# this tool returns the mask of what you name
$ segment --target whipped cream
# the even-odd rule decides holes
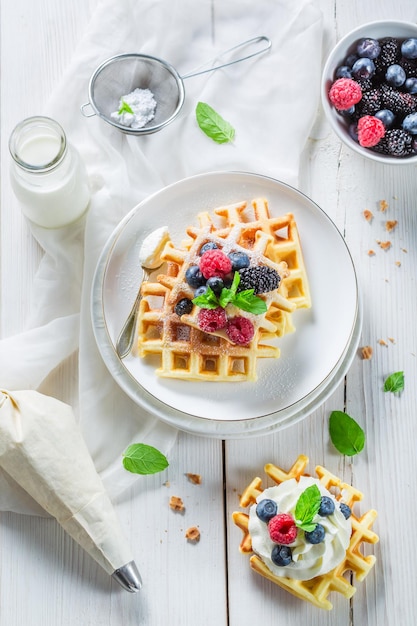
[[[140,249],[139,256],[139,261],[141,266],[151,269],[156,269],[161,263],[160,256],[166,243],[170,238],[168,227],[164,226],[150,233],[144,240]]]
[[[325,530],[325,540],[318,544],[312,544],[305,541],[304,531],[299,528],[295,541],[289,545],[292,550],[292,561],[286,566],[280,567],[274,564],[271,558],[272,549],[276,545],[270,538],[267,524],[259,519],[256,513],[256,503],[251,507],[249,513],[249,531],[252,542],[252,549],[275,575],[300,580],[309,580],[314,577],[328,572],[334,568],[344,559],[351,535],[351,521],[346,519],[339,509],[339,504],[331,493],[317,479],[309,477],[300,477],[299,481],[292,479],[285,481],[278,486],[267,488],[257,497],[257,503],[265,499],[270,499],[278,503],[278,513],[289,513],[295,518],[295,508],[301,493],[314,484],[318,487],[322,496],[330,496],[335,502],[335,512],[328,516],[316,515],[313,522],[321,524]]]

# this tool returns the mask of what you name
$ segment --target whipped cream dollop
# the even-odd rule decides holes
[[[278,506],[278,513],[285,513],[290,514],[295,518],[295,508],[300,495],[309,487],[313,485],[317,486],[322,496],[327,496],[333,499],[335,504],[335,511],[329,516],[316,515],[312,522],[321,524],[325,530],[325,539],[316,545],[306,541],[304,531],[298,527],[296,539],[288,545],[292,551],[292,561],[286,566],[279,567],[271,560],[271,554],[275,544],[270,537],[267,524],[259,519],[256,512],[256,503],[251,507],[249,513],[249,531],[252,542],[252,549],[275,575],[300,580],[309,580],[314,577],[328,572],[334,568],[344,559],[352,532],[350,519],[346,519],[340,509],[340,504],[336,499],[317,479],[310,477],[300,477],[299,481],[292,479],[285,481],[279,485],[266,489],[257,497],[257,503],[265,499],[273,500]]]
[[[151,269],[158,267],[161,263],[160,256],[165,245],[170,238],[169,232],[167,227],[163,226],[151,232],[144,240],[140,249],[139,256],[139,261],[142,266]]]

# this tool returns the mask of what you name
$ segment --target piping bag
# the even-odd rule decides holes
[[[131,592],[138,592],[142,585],[141,578],[113,506],[105,490],[77,424],[71,407],[56,399],[32,390],[16,391],[11,392],[0,389],[0,466],[35,500],[41,505],[90,556],[125,589]]]

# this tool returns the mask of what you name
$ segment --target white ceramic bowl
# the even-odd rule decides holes
[[[378,39],[389,36],[404,39],[411,37],[417,37],[417,24],[409,22],[390,20],[378,21],[365,24],[355,29],[343,37],[332,50],[326,62],[322,76],[321,91],[322,103],[326,117],[338,137],[350,148],[357,153],[376,162],[398,165],[408,165],[417,163],[417,155],[403,158],[387,156],[377,153],[370,149],[361,146],[348,134],[348,123],[336,110],[330,102],[328,96],[331,85],[334,81],[334,76],[336,68],[343,64],[344,59],[355,50],[357,42],[361,39],[367,37]]]

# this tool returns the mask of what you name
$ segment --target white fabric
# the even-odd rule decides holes
[[[147,442],[168,453],[175,439],[175,431],[146,413],[129,399],[114,382],[100,356],[93,335],[90,316],[90,293],[95,266],[103,246],[115,227],[128,211],[148,195],[177,180],[203,172],[221,170],[243,170],[272,176],[296,186],[300,155],[317,111],[320,78],[322,30],[321,15],[315,0],[233,0],[213,4],[211,0],[101,0],[74,57],[44,112],[62,124],[70,141],[78,148],[87,166],[92,193],[89,213],[77,225],[53,231],[35,227],[31,230],[45,251],[33,284],[31,317],[23,334],[0,341],[0,386],[7,389],[37,389],[52,370],[79,348],[79,397],[74,397],[73,407],[77,410],[83,435],[96,466],[111,496],[119,494],[137,478],[123,470],[120,453],[133,441]],[[167,60],[183,75],[230,47],[257,35],[267,35],[272,41],[272,49],[267,53],[217,71],[185,80],[186,101],[178,118],[159,133],[138,138],[124,135],[97,117],[83,118],[79,107],[88,100],[88,82],[93,71],[106,58],[122,52],[143,52]],[[237,133],[232,144],[218,145],[202,133],[195,120],[195,106],[200,100],[208,103],[235,127]],[[21,501],[13,483],[0,475],[1,509],[39,513],[39,509]],[[51,393],[60,399],[62,390],[57,386]]]

